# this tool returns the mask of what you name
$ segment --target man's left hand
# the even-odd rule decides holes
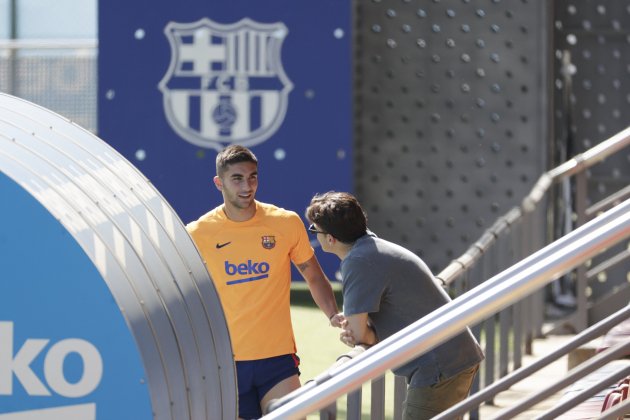
[[[343,323],[345,323],[345,318],[342,312],[338,313],[337,313],[330,318],[330,325],[334,327],[341,328]]]

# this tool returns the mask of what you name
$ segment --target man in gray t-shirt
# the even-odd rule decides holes
[[[341,260],[344,318],[340,339],[349,346],[361,344],[371,346],[397,332],[435,310],[450,300],[424,262],[415,254],[403,247],[377,237],[367,229],[367,218],[357,199],[349,193],[330,192],[314,197],[306,211],[306,215],[311,224],[309,231],[316,235],[323,250],[337,255]],[[393,371],[397,375],[405,376],[409,385],[403,409],[405,419],[429,419],[467,397],[480,362],[484,357],[481,348],[468,329],[455,337]]]

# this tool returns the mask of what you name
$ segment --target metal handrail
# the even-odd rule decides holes
[[[630,197],[630,184],[615,193],[586,209],[587,216],[591,217],[596,214],[609,208]]]
[[[597,254],[602,250],[630,236],[630,199],[516,264],[520,268],[516,273],[514,269],[508,269],[485,282],[491,285],[490,290],[465,301],[458,298],[442,306],[438,311],[443,313],[441,319],[435,319],[407,336],[400,337],[395,334],[374,347],[386,347],[375,353],[370,349],[349,363],[342,365],[328,381],[295,397],[292,393],[274,402],[271,407],[273,411],[262,418],[273,419],[303,417],[333,402],[339,397],[360,387],[364,383],[380,376],[390,369],[395,368],[422,354],[464,330],[468,325],[472,325],[536,290]],[[547,254],[550,247],[557,250],[546,258],[540,260],[540,254]],[[591,229],[591,225],[600,225],[598,229]]]
[[[370,354],[373,355],[382,351],[387,351],[396,341],[405,339],[424,328],[432,322],[438,322],[449,314],[451,310],[450,305],[444,305],[412,324],[370,348]],[[502,278],[511,278],[527,267],[552,259],[556,253],[573,242],[573,238],[560,238],[559,240],[540,250],[526,259],[501,272]],[[295,398],[310,391],[310,390],[343,371],[352,367],[361,360],[355,353],[352,359],[342,364],[336,364],[318,377],[318,381],[310,381],[300,388],[294,391],[290,395]],[[484,293],[490,292],[496,287],[493,282],[487,281],[463,294],[451,302],[461,304],[477,298]],[[608,220],[600,217],[581,227],[579,231],[586,236],[607,225]],[[270,406],[275,409],[285,400],[279,398]]]
[[[524,213],[533,211],[535,204],[539,202],[551,185],[591,167],[617,152],[630,145],[630,126],[620,132],[596,145],[590,149],[576,156],[564,163],[552,169],[541,176],[528,195],[523,200],[521,206],[510,210],[502,217],[511,223],[515,222],[514,214],[520,210],[519,217]],[[478,252],[478,246],[476,242],[459,258],[453,261],[443,270],[437,276],[444,284],[449,285],[456,279],[465,272],[467,268],[481,258],[484,254]],[[466,262],[460,261],[460,258],[464,258]],[[499,232],[494,232],[496,237]]]
[[[457,417],[473,408],[490,399],[500,392],[505,390],[515,384],[565,355],[570,351],[585,343],[587,343],[598,337],[622,321],[630,317],[630,304],[624,308],[618,311],[596,324],[588,328],[576,336],[569,342],[531,364],[520,368],[454,406],[436,416],[433,420],[443,420]]]
[[[630,375],[630,364],[598,381],[589,387],[584,389],[573,396],[563,401],[537,417],[536,420],[552,420],[556,418],[578,404],[586,400],[605,388]],[[625,343],[626,347],[629,343]]]
[[[490,256],[492,249],[496,247],[496,243],[506,237],[505,232],[523,225],[532,217],[528,214],[535,212],[537,204],[545,195],[552,184],[575,174],[583,176],[580,172],[596,164],[630,144],[630,127],[586,152],[579,155],[562,165],[544,174],[540,178],[530,193],[522,202],[521,206],[514,207],[501,217],[461,256],[455,260],[437,276],[445,285],[450,286],[455,280],[475,267],[482,258]],[[378,345],[371,348],[369,354],[375,354],[383,350],[387,346],[391,346],[394,341],[399,340],[424,328],[432,322],[445,317],[449,308],[442,308],[435,311],[393,336]],[[300,395],[306,394],[309,390],[333,377],[333,371],[337,374],[361,362],[361,359],[355,359],[342,366],[337,365],[335,369],[329,370],[320,379],[317,384],[312,382],[296,392]],[[465,301],[473,299],[493,288],[492,284],[483,283],[461,295],[457,300],[461,304]],[[533,255],[538,256],[538,261],[527,259],[530,265],[549,258],[557,250],[553,247],[547,247]],[[527,329],[516,331],[519,325],[515,325],[515,333],[520,337],[525,337],[531,341],[532,333],[537,334],[534,330]],[[506,276],[515,274],[526,267],[521,264],[517,263],[503,272]],[[613,205],[619,203],[626,195],[616,193]],[[591,231],[601,227],[589,223]],[[514,367],[519,368],[521,363],[515,358]],[[491,354],[485,363],[491,363]],[[514,357],[519,358],[516,348]],[[272,406],[277,409],[282,403]],[[526,246],[525,252],[532,249]],[[529,349],[527,341],[524,348]],[[494,273],[487,273],[488,277]],[[491,384],[494,378],[490,378]],[[472,398],[479,392],[473,394]],[[528,328],[524,323],[523,327]]]
[[[568,161],[547,172],[554,182],[578,173],[600,162],[609,156],[621,150],[630,144],[630,127],[626,128],[608,139],[601,142],[584,152],[576,156]]]
[[[530,396],[524,399],[520,402],[504,410],[497,414],[494,420],[508,420],[512,418],[517,414],[522,412],[543,400],[549,396],[565,388],[574,382],[608,363],[609,362],[624,356],[630,349],[630,342],[623,342],[596,355],[569,372],[565,377]],[[626,374],[616,377],[612,382],[626,376]],[[630,369],[629,365],[626,369]]]

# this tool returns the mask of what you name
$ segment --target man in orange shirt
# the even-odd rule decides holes
[[[294,263],[306,281],[317,304],[334,326],[339,327],[343,317],[338,311],[332,288],[315,255],[302,221],[296,213],[254,200],[258,184],[258,162],[254,154],[244,146],[232,145],[217,154],[214,184],[222,194],[224,203],[188,225],[188,230],[205,260],[221,300],[228,324],[236,364],[239,402],[239,419],[260,418],[270,401],[279,398],[300,387],[299,370],[290,312],[291,263]]]

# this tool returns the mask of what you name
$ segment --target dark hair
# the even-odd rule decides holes
[[[252,151],[245,147],[240,145],[230,145],[217,154],[216,161],[216,173],[220,178],[227,169],[229,165],[244,162],[250,162],[258,164],[258,160]]]
[[[351,194],[346,192],[340,192],[330,191],[325,193],[315,195],[306,210],[306,217],[310,223],[315,223],[325,232],[330,234],[340,241],[348,244],[353,243],[367,232],[367,217],[360,204],[356,198]]]

